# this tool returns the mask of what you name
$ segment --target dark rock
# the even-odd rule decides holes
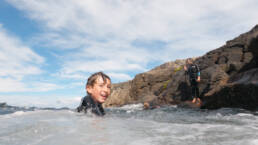
[[[218,90],[210,94],[208,94],[205,98],[206,103],[203,106],[203,108],[216,109],[222,107],[220,106],[227,107],[235,107],[249,109],[257,109],[258,105],[258,68],[255,68],[248,71],[241,73],[238,74],[233,77],[228,81],[229,83],[225,85],[221,86],[222,87]]]
[[[112,88],[111,90],[111,94],[109,98],[104,102],[106,103],[103,103],[103,107],[120,106],[127,104],[129,104],[133,102],[133,99],[130,97],[129,92],[131,88],[131,81],[126,82],[122,83],[114,84],[110,87]]]
[[[258,33],[258,28],[257,26],[249,32],[241,35],[233,40],[227,42],[227,44],[221,48],[217,49],[217,51],[220,51],[220,57],[224,56],[228,61],[218,61],[216,62],[228,76],[224,75],[223,79],[221,79],[220,83],[214,83],[213,79],[209,79],[210,84],[210,88],[206,90],[203,94],[204,105],[201,107],[211,109],[216,109],[222,107],[235,107],[249,109],[256,109],[258,105],[258,94],[257,89],[258,76],[257,78],[258,72],[257,70],[258,66]],[[216,77],[219,77],[219,75],[215,74]],[[208,73],[211,74],[211,72]]]
[[[2,103],[0,103],[0,107],[6,107],[8,105],[4,102]]]
[[[201,81],[199,85],[201,98],[203,102],[202,108],[214,109],[222,107],[237,107],[249,109],[255,109],[258,105],[258,77],[257,79],[258,71],[258,24],[250,31],[241,35],[233,40],[227,41],[225,45],[209,52],[203,56],[195,58],[195,63],[198,64],[201,70]],[[133,80],[125,83],[113,85],[113,92],[107,102],[108,106],[129,104],[129,103],[149,101],[154,100],[156,103],[161,105],[166,104],[181,104],[188,100],[191,100],[190,95],[190,86],[183,69],[183,65],[185,64],[185,60],[177,60],[174,62],[169,62],[155,68],[148,72],[136,75]]]

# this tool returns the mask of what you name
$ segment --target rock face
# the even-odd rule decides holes
[[[115,84],[114,83],[111,87],[111,94],[109,98],[107,99],[103,105],[103,107],[119,106],[127,104],[132,103],[132,99],[129,94],[129,92],[131,89],[131,81],[129,81],[127,82]]]
[[[199,65],[201,72],[201,83],[199,84],[200,94],[203,101],[202,108],[214,109],[222,107],[237,107],[249,109],[255,109],[258,105],[258,24],[250,31],[228,42],[224,46],[209,52],[203,56],[195,58],[195,63]],[[142,102],[149,102],[151,101],[161,105],[164,104],[178,104],[183,101],[190,100],[190,96],[191,92],[188,80],[184,72],[183,67],[185,60],[177,60],[175,61],[166,63],[148,72],[136,75],[132,81],[114,85],[111,96],[107,101],[106,106],[118,106],[131,103]]]
[[[258,56],[258,25],[251,30],[251,31],[241,35],[233,40],[227,42],[225,46],[215,50],[208,53],[197,61],[204,73],[204,78],[208,80],[205,90],[203,92],[203,99],[205,103],[202,108],[209,108],[214,109],[222,107],[236,107],[248,109],[254,109],[258,107]],[[210,67],[217,67],[216,73],[209,71]],[[212,58],[213,62],[211,61],[209,65],[205,65],[204,62],[206,62]],[[218,69],[221,73],[217,73]]]
[[[119,106],[127,104],[135,103],[152,102],[156,104],[158,100],[158,94],[163,91],[166,90],[172,76],[175,72],[181,70],[182,66],[185,62],[184,60],[178,60],[174,62],[169,62],[155,68],[147,72],[136,75],[134,79],[131,81],[116,84],[112,85],[112,89],[110,97],[109,97],[103,105],[105,107],[115,106]]]

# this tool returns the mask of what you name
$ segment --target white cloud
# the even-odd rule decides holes
[[[8,34],[0,24],[0,67],[1,69],[0,76],[5,77],[21,78],[26,75],[39,74],[43,72],[40,69],[37,65],[41,64],[44,62],[44,58],[32,51],[32,49],[22,44],[22,42],[17,38]]]
[[[80,103],[82,97],[76,96],[65,96],[59,97],[55,95],[47,96],[43,96],[35,95],[37,96],[19,95],[7,95],[9,96],[4,95],[0,95],[0,98],[1,102],[7,102],[8,105],[16,106],[37,107],[52,107],[59,108],[63,107],[76,108]]]
[[[45,59],[36,53],[30,48],[22,43],[17,37],[10,35],[0,24],[0,69],[1,67],[0,76],[0,92],[23,92],[28,91],[26,92],[46,91],[53,90],[59,88],[57,85],[45,82],[28,82],[25,77],[33,75],[39,75],[44,72],[40,69],[40,66],[45,63]]]
[[[34,83],[36,82],[30,83],[24,82],[24,81],[11,78],[1,78],[0,76],[0,92],[44,92],[52,90],[60,89],[62,87],[55,85],[57,84],[46,83],[48,82],[44,82],[38,83],[40,82]]]
[[[54,1],[50,0],[39,1],[35,0],[7,0],[12,4],[18,8],[26,12],[30,18],[37,20],[44,23],[46,27],[53,31],[65,32],[75,34],[83,34],[82,37],[99,38],[110,36],[121,38],[124,40],[133,40],[137,38],[146,39],[170,40],[177,38],[183,38],[187,35],[195,35],[204,33],[211,28],[216,28],[217,25],[230,24],[236,24],[243,20],[258,22],[253,20],[257,15],[256,12],[258,2],[254,0],[234,0],[224,1],[220,0],[216,1],[199,0],[195,1],[189,1],[183,0],[179,1],[173,0],[165,0],[161,1],[155,0],[151,0],[147,1],[143,0],[121,0],[123,1],[111,0],[107,1],[103,0],[86,1],[76,0],[65,1],[59,0]],[[249,23],[247,28],[254,25]],[[248,14],[252,11],[251,15]]]
[[[113,79],[122,80],[130,80],[133,78],[127,74],[121,73],[107,73],[107,75]]]
[[[60,98],[55,102],[58,103],[54,106],[61,107],[65,107],[74,108],[78,107],[81,101],[82,97],[69,97],[67,98]],[[47,107],[47,104],[46,105]]]
[[[52,90],[60,89],[64,87],[62,87],[52,83],[44,82],[35,82],[37,83],[32,83],[26,91],[33,92],[44,92]]]
[[[64,59],[66,60],[62,66],[62,70],[60,72],[61,76],[66,76],[66,78],[75,78],[80,79],[85,78],[86,75],[82,73],[92,73],[100,71],[117,73],[123,71],[123,72],[130,71],[146,71],[146,69],[144,68],[150,59],[155,59],[145,50],[135,48],[128,46],[128,44],[121,42],[120,43],[116,42],[101,43],[93,42],[94,43],[89,43],[89,47],[86,47],[71,54]],[[130,77],[119,77],[124,79],[122,80],[128,80],[124,78],[129,78]]]
[[[21,82],[18,80],[13,79],[9,78],[7,78],[5,79],[0,77],[0,92],[14,92],[18,91],[17,92],[26,90],[26,88],[25,84]]]
[[[224,42],[248,30],[258,23],[257,17],[258,1],[254,0],[230,0],[226,1],[222,0],[213,1],[201,0],[190,1],[184,0],[179,1],[175,0],[96,0],[92,1],[88,0],[84,1],[78,0],[54,0],[56,1],[48,0],[41,1],[35,0],[6,0],[11,4],[26,13],[28,17],[41,23],[44,28],[45,33],[39,35],[34,39],[42,43],[64,50],[61,61],[62,65],[59,75],[72,78],[81,78],[88,73],[102,70],[107,72],[124,74],[128,71],[145,71],[149,64],[155,61],[163,62],[180,58],[201,55],[205,52],[218,47],[224,44]],[[155,48],[140,48],[132,45],[135,40],[152,41],[162,41],[166,45]],[[69,48],[75,50],[70,52]],[[186,49],[189,53],[184,53]],[[120,78],[130,78],[128,76]]]

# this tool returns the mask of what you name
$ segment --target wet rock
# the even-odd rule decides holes
[[[211,51],[202,56],[195,59],[195,63],[198,64],[201,70],[201,81],[199,85],[201,98],[203,102],[202,108],[214,109],[224,107],[237,107],[249,109],[257,108],[258,104],[258,89],[257,84],[258,80],[257,76],[258,72],[257,70],[258,66],[258,24],[250,31],[241,35],[233,40],[227,41],[225,45],[217,49]],[[190,96],[191,92],[190,85],[183,69],[183,65],[185,64],[185,60],[177,60],[173,62],[169,62],[157,67],[150,71],[136,75],[133,80],[125,83],[114,85],[112,95],[107,101],[107,106],[128,104],[136,102],[143,102],[147,100],[155,100],[156,103],[161,105],[166,104],[181,104],[186,101],[192,99]]]
[[[255,68],[250,70],[236,75],[229,80],[227,84],[223,85],[217,90],[206,96],[205,99],[206,103],[202,106],[203,108],[216,109],[222,107],[232,107],[243,108],[252,110],[253,109],[257,109],[258,105],[258,68]]]
[[[133,103],[131,102],[133,101],[129,94],[129,92],[131,88],[131,81],[129,81],[127,82],[115,84],[114,83],[111,87],[111,94],[109,98],[104,102],[106,103],[103,103],[103,107],[120,106],[127,104]]]

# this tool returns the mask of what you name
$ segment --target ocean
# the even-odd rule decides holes
[[[176,106],[165,106],[157,109],[149,110],[143,110],[142,104],[135,104],[121,107],[107,108],[105,117],[98,117],[91,114],[77,113],[73,109],[35,108],[4,107],[0,108],[0,145],[258,145],[258,111],[251,111],[240,109],[224,108],[216,110],[207,110],[180,108]]]

